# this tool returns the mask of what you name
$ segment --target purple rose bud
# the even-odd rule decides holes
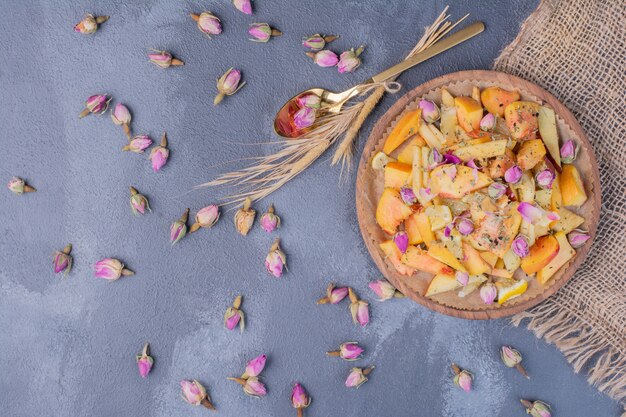
[[[187,232],[187,223],[189,212],[189,208],[187,208],[180,218],[176,221],[171,224],[170,229],[170,241],[172,245],[178,242],[183,238],[184,238]]]
[[[575,159],[577,155],[578,149],[578,145],[574,141],[570,139],[565,142],[562,146],[560,150],[561,161],[564,163],[572,163]]]
[[[152,167],[154,172],[157,172],[166,164],[169,157],[169,150],[167,147],[167,138],[165,132],[161,139],[160,145],[153,148],[150,154],[149,158],[151,161]]]
[[[199,30],[205,34],[210,38],[210,35],[218,35],[222,33],[222,27],[220,19],[216,16],[209,12],[204,12],[199,15],[191,14],[192,19],[194,19],[197,23]]]
[[[265,354],[263,354],[253,359],[248,362],[243,375],[243,378],[256,377],[260,375],[264,368],[266,364],[266,360],[267,358]]]
[[[412,188],[408,187],[402,187],[400,190],[400,194],[402,199],[405,204],[410,206],[416,204],[417,202],[417,198]]]
[[[348,342],[340,345],[340,350],[339,350],[341,358],[347,360],[354,360],[359,359],[361,355],[365,350],[357,345],[359,344],[355,342]]]
[[[329,43],[337,39],[339,36],[330,35],[328,36],[321,36],[320,34],[316,34],[303,38],[302,45],[314,51],[318,51],[323,49],[327,43]]]
[[[496,121],[495,116],[491,113],[489,113],[483,117],[480,122],[479,127],[480,125],[480,130],[485,131],[492,131],[495,127]]]
[[[246,83],[240,83],[241,79],[241,73],[238,69],[231,68],[223,74],[217,81],[217,86],[218,94],[214,100],[214,105],[218,105],[222,100],[226,96],[230,96],[234,94],[242,88]]]
[[[368,285],[371,290],[378,296],[380,301],[385,301],[390,299],[395,296],[397,291],[395,287],[390,283],[386,280],[382,279],[376,281],[370,282]]]
[[[529,242],[526,236],[520,234],[513,240],[512,244],[512,248],[514,253],[521,258],[528,256],[529,252]]]
[[[243,387],[244,393],[250,396],[257,398],[263,397],[263,396],[267,395],[267,390],[264,384],[256,377],[250,377],[245,380]]]
[[[94,114],[102,114],[107,110],[109,103],[111,99],[105,94],[96,94],[98,95],[93,95],[88,98],[85,104],[85,109],[79,114],[79,118],[85,117],[87,115],[91,113]]]
[[[554,181],[556,177],[553,171],[549,169],[545,169],[539,172],[538,172],[535,178],[538,185],[543,189],[551,189]]]
[[[229,330],[233,330],[238,324],[242,333],[245,327],[245,317],[244,312],[240,309],[242,301],[242,296],[240,295],[235,298],[232,306],[227,309],[224,315],[224,326]]]
[[[429,100],[423,99],[418,103],[418,107],[422,110],[421,117],[428,123],[433,123],[440,119],[440,111],[438,106],[433,102]]]
[[[396,245],[403,255],[406,251],[408,247],[408,234],[405,232],[400,231],[402,232],[398,232],[393,236],[393,240]]]
[[[322,67],[332,67],[336,66],[339,61],[339,57],[333,52],[328,50],[322,50],[316,53],[310,52],[306,55],[313,59],[316,64]]]
[[[457,229],[461,235],[466,236],[470,234],[474,231],[474,226],[473,221],[467,218],[462,218],[457,221],[456,226]]]
[[[315,122],[316,114],[316,110],[308,107],[303,107],[295,113],[293,121],[295,126],[298,130],[304,129],[310,126]]]
[[[350,310],[352,317],[354,323],[362,326],[362,327],[366,326],[369,322],[369,305],[365,300],[360,300],[352,289],[353,288],[349,288],[349,297],[351,302],[350,306]]]
[[[434,148],[429,152],[428,157],[428,162],[430,170],[434,169],[437,166],[444,162],[444,157],[438,150]]]
[[[153,142],[147,135],[137,135],[132,138],[127,145],[122,148],[123,151],[129,151],[137,153],[143,153],[145,149],[151,146]]]
[[[481,288],[479,292],[480,297],[485,304],[489,305],[493,303],[496,298],[497,294],[497,289],[495,285],[490,282],[486,282]]]
[[[147,198],[143,195],[139,193],[134,187],[130,186],[130,194],[131,192],[130,203],[131,209],[134,215],[141,215],[145,214],[146,210],[150,211],[149,203]]]
[[[459,164],[462,162],[460,158],[455,155],[451,153],[446,153],[444,156],[444,163],[449,164]]]
[[[525,408],[527,414],[529,414],[533,417],[551,417],[551,413],[549,405],[541,401],[535,401],[533,402],[522,399],[520,401]]]
[[[291,398],[292,406],[297,409],[303,409],[308,407],[311,403],[311,399],[303,387],[298,383],[296,383],[292,390]]]
[[[283,273],[283,269],[286,268],[286,256],[284,252],[280,249],[279,240],[278,238],[271,247],[269,252],[265,260],[265,266],[267,271],[272,275],[277,278],[281,277]]]
[[[505,181],[511,184],[515,184],[519,183],[522,177],[523,173],[522,169],[518,166],[517,165],[513,165],[513,166],[506,170],[504,176]]]
[[[310,93],[312,94],[306,94],[301,96],[297,98],[297,102],[300,107],[307,107],[313,109],[319,109],[321,105],[321,97],[315,94]]]
[[[487,190],[490,197],[495,200],[499,199],[500,197],[506,193],[507,188],[504,184],[496,182],[493,183],[489,185],[488,190]]]
[[[72,249],[72,245],[68,244],[62,251],[55,251],[53,258],[54,273],[59,273],[65,271],[65,276],[71,271],[73,260],[72,256],[70,254]]]
[[[136,358],[140,375],[142,378],[146,378],[151,370],[154,362],[152,357],[149,354],[149,345],[150,344],[146,343],[141,354],[137,355]]]
[[[577,229],[568,234],[568,240],[571,246],[576,249],[581,247],[592,237],[584,231]]]
[[[130,112],[126,106],[122,103],[118,103],[111,112],[111,116],[113,123],[119,126],[122,125],[131,123],[131,116]]]
[[[252,8],[251,1],[249,0],[232,0],[233,4],[237,9],[245,14],[250,15],[252,15]]]
[[[267,212],[263,214],[260,220],[261,227],[267,232],[270,233],[276,229],[280,227],[281,221],[280,217],[275,214],[273,205],[270,205]]]
[[[467,272],[460,271],[456,271],[455,276],[456,280],[461,286],[465,287],[469,282],[469,273]]]
[[[149,60],[150,62],[159,67],[164,69],[168,68],[173,65],[177,66],[178,65],[183,65],[183,62],[179,60],[175,60],[169,52],[165,51],[156,51],[148,54]]]
[[[128,269],[124,268],[124,264],[118,260],[113,258],[105,258],[95,263],[95,277],[105,279],[111,281],[117,280],[122,276],[129,276],[134,274],[134,272]]]
[[[368,381],[367,375],[369,375],[374,368],[374,366],[372,366],[364,369],[355,367],[356,368],[352,368],[345,382],[345,386],[349,388],[357,388],[364,383]]]
[[[465,370],[460,370],[456,374],[454,378],[454,383],[467,393],[471,391],[473,379],[473,377],[471,373]]]
[[[337,63],[339,73],[346,73],[351,72],[357,69],[361,65],[361,61],[360,56],[364,49],[361,45],[356,51],[353,49],[343,52],[340,56],[338,64]]]
[[[215,409],[215,408],[208,397],[205,387],[201,383],[196,380],[191,381],[183,380],[181,382],[182,396],[185,401],[190,404],[197,406],[202,405],[210,409]]]
[[[272,36],[280,36],[283,34],[279,30],[271,28],[268,23],[253,23],[249,25],[248,34],[253,37],[249,40],[265,43],[269,41]]]

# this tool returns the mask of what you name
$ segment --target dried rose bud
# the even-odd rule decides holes
[[[234,94],[242,88],[247,82],[240,83],[241,79],[241,73],[238,69],[231,68],[223,74],[217,81],[217,86],[218,94],[214,100],[214,105],[217,105],[223,100],[224,96],[230,96]]]
[[[111,112],[111,116],[113,123],[119,126],[123,126],[124,132],[130,140],[131,135],[130,134],[130,129],[129,125],[131,121],[131,115],[129,110],[124,104],[118,103]]]
[[[130,203],[131,209],[134,215],[142,214],[141,215],[145,214],[145,210],[151,211],[149,205],[148,199],[143,195],[139,193],[134,187],[130,186],[130,194],[131,192]]]
[[[464,392],[470,392],[472,387],[473,377],[469,371],[465,370],[461,370],[456,364],[452,364],[451,366],[455,374],[454,379],[454,383],[461,388]]]
[[[256,216],[256,211],[250,207],[251,205],[251,199],[247,198],[244,202],[242,208],[237,211],[234,217],[234,223],[238,232],[242,235],[247,235],[253,224]]]
[[[349,388],[357,388],[367,381],[369,381],[367,377],[375,367],[371,366],[365,369],[361,368],[352,368],[345,382],[345,386]]]
[[[414,192],[411,187],[402,187],[400,190],[400,195],[402,199],[405,204],[411,206],[417,203],[417,198]]]
[[[385,301],[390,299],[394,297],[400,297],[402,296],[393,285],[384,279],[371,282],[368,285],[371,290],[378,296],[380,301]]]
[[[275,214],[273,205],[270,205],[267,212],[263,214],[260,220],[261,227],[267,232],[270,233],[276,229],[280,227],[281,221],[280,217]]]
[[[211,410],[215,410],[214,406],[211,402],[210,398],[207,393],[205,387],[201,383],[196,380],[189,381],[184,379],[181,383],[181,391],[183,399],[189,404],[197,406],[202,405]]]
[[[107,110],[109,103],[111,99],[105,94],[96,94],[98,95],[93,95],[88,98],[85,104],[85,109],[79,114],[79,118],[82,118],[90,114],[102,114]]]
[[[106,22],[109,18],[109,16],[100,16],[96,17],[91,14],[87,14],[79,23],[74,26],[74,31],[78,33],[87,34],[91,34],[97,31],[99,24]]]
[[[190,14],[192,19],[197,22],[197,25],[200,31],[207,35],[210,38],[211,35],[218,35],[222,33],[222,27],[220,19],[216,16],[209,12],[204,12],[199,15],[195,14]]]
[[[292,389],[291,398],[292,406],[298,410],[298,415],[301,416],[301,409],[307,408],[311,404],[311,399],[303,387],[297,382]]]
[[[112,258],[105,258],[95,263],[95,277],[105,279],[111,281],[117,280],[122,276],[129,276],[134,275],[134,272],[128,269],[124,268],[124,264],[120,261],[116,259]]]
[[[298,130],[304,129],[311,126],[315,122],[316,116],[316,110],[312,108],[307,107],[303,107],[295,113],[293,121],[295,126]]]
[[[195,223],[189,228],[189,233],[193,233],[202,228],[210,228],[219,220],[220,214],[219,207],[216,205],[210,205],[199,210],[196,214],[195,219]]]
[[[161,138],[160,145],[153,148],[150,153],[149,158],[151,161],[152,168],[154,172],[158,172],[167,162],[169,157],[169,150],[167,146],[168,145],[166,133],[164,132]]]
[[[172,66],[182,66],[185,64],[182,60],[172,57],[171,53],[167,51],[158,51],[154,50],[156,51],[148,54],[149,60],[152,63],[161,68],[166,69]]]
[[[433,123],[440,119],[440,112],[439,107],[432,101],[423,99],[418,103],[418,107],[422,110],[421,114],[423,119],[428,123]]]
[[[227,309],[224,315],[224,326],[229,330],[233,330],[238,324],[242,333],[245,328],[245,317],[244,312],[240,309],[242,301],[242,296],[240,295],[235,298],[232,306]]]
[[[313,59],[315,64],[322,67],[333,67],[337,65],[339,61],[339,57],[333,52],[328,50],[322,50],[316,53],[312,52],[307,52],[306,55]]]
[[[154,362],[152,357],[150,355],[149,345],[150,344],[146,343],[143,348],[142,353],[136,356],[136,358],[140,375],[142,378],[146,378],[152,368]]]
[[[438,150],[434,148],[429,152],[428,156],[428,160],[429,168],[432,169],[444,162],[444,157]]]
[[[487,113],[481,120],[479,124],[480,130],[485,131],[492,131],[495,127],[496,123],[496,119],[494,114],[490,113]]]
[[[479,293],[480,297],[485,304],[489,305],[493,303],[496,298],[497,294],[497,289],[495,285],[490,282],[486,282],[480,289]]]
[[[503,362],[506,366],[511,368],[515,367],[523,376],[529,379],[527,372],[521,364],[523,358],[520,352],[512,347],[508,346],[502,346],[500,353],[501,353],[501,358]]]
[[[364,349],[358,346],[358,342],[347,342],[342,344],[341,344],[338,351],[331,351],[327,352],[327,356],[339,357],[342,359],[349,361],[360,359]]]
[[[519,183],[522,177],[523,173],[522,169],[518,166],[517,165],[513,165],[513,166],[507,169],[504,174],[504,178],[506,182],[511,184],[515,184]]]
[[[267,394],[267,390],[264,384],[257,377],[241,378],[229,377],[226,379],[234,381],[238,383],[242,386],[244,393],[250,396],[257,398],[263,397]]]
[[[347,287],[342,287],[336,288],[334,283],[330,283],[327,288],[326,296],[318,300],[316,304],[328,304],[326,303],[336,304],[343,300],[347,296],[349,291]]]
[[[364,46],[360,46],[355,52],[354,47],[348,51],[341,53],[339,61],[337,65],[339,73],[347,73],[352,72],[358,68],[361,64],[360,56],[364,49]]]
[[[243,378],[256,377],[260,375],[264,368],[266,364],[267,356],[264,354],[262,354],[248,362],[244,372],[241,377]]]
[[[492,199],[496,200],[506,193],[507,187],[507,186],[503,184],[498,182],[491,183],[487,190],[488,194]]]
[[[401,231],[396,233],[395,233],[392,239],[402,254],[403,254],[407,251],[409,243],[408,235],[405,231]]]
[[[313,109],[319,109],[321,106],[321,97],[316,94],[307,94],[297,97],[297,104],[301,107],[307,107]]]
[[[124,151],[130,151],[136,153],[143,153],[145,149],[151,146],[153,142],[147,135],[136,135],[130,140],[128,145],[125,146],[121,149]]]
[[[270,27],[268,23],[253,23],[249,25],[248,34],[252,36],[251,41],[260,42],[265,43],[269,41],[271,37],[283,36],[280,30]]]
[[[462,286],[465,287],[469,282],[469,274],[468,272],[460,271],[456,271],[455,276],[456,281]]]
[[[535,224],[546,221],[548,222],[555,221],[560,219],[560,217],[557,213],[544,210],[543,208],[539,207],[527,202],[520,202],[517,208],[518,212],[521,214],[523,219],[533,224]]]
[[[444,160],[443,162],[447,164],[453,164],[457,165],[462,163],[460,162],[462,162],[460,158],[452,153],[447,153],[443,155]]]
[[[578,152],[579,146],[572,140],[567,140],[560,149],[560,155],[562,163],[572,163],[576,158]]]
[[[7,188],[12,192],[17,195],[21,195],[24,193],[36,192],[37,191],[34,187],[27,185],[23,179],[19,177],[14,177],[7,183]]]
[[[72,244],[67,244],[62,251],[55,251],[53,257],[54,273],[59,273],[64,271],[66,276],[71,271],[73,260],[72,256],[70,255],[72,248]]]
[[[582,247],[591,237],[588,233],[578,229],[575,229],[567,235],[568,240],[571,246],[575,249]]]
[[[471,219],[465,218],[460,218],[456,223],[456,227],[457,229],[461,235],[466,236],[470,235],[474,230],[474,225]]]
[[[521,258],[528,256],[529,252],[529,242],[527,237],[523,235],[519,234],[512,242],[512,249],[515,254]]]
[[[316,34],[303,38],[302,45],[314,51],[318,51],[323,49],[327,44],[339,38],[339,36],[331,35],[327,36],[323,36],[319,34]]]
[[[543,189],[551,189],[554,181],[556,177],[555,173],[549,169],[545,169],[539,172],[538,172],[535,178],[538,185]]]
[[[369,322],[369,304],[364,301],[359,299],[352,289],[353,288],[349,288],[349,296],[351,303],[350,307],[350,311],[352,316],[353,322],[362,326],[362,327],[366,326]]]
[[[248,15],[252,15],[252,5],[250,0],[232,0],[234,6],[240,11]]]
[[[550,405],[541,401],[536,401],[532,402],[527,400],[521,399],[520,401],[525,408],[527,414],[529,414],[533,417],[551,417]]]
[[[267,256],[266,255],[265,264],[266,270],[276,278],[280,278],[283,273],[283,268],[287,268],[286,260],[286,256],[279,247],[280,239],[276,239],[274,243],[271,247]]]
[[[170,241],[172,245],[173,245],[182,239],[186,235],[187,231],[187,222],[190,209],[188,207],[178,220],[172,223],[170,227]]]

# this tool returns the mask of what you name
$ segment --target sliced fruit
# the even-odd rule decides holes
[[[541,137],[550,155],[557,165],[561,166],[559,141],[556,124],[556,119],[554,110],[544,106],[539,107],[538,126]]]
[[[543,161],[546,154],[546,150],[544,143],[541,139],[530,139],[522,142],[517,153],[517,163],[522,170],[530,170],[536,166],[539,163]]]
[[[480,254],[481,258],[485,260],[492,268],[496,266],[495,265],[498,259],[498,256],[490,252],[480,252]]]
[[[425,212],[429,219],[432,231],[442,229],[452,222],[452,215],[451,211],[449,207],[444,205],[433,205],[425,208]]]
[[[436,149],[440,152],[443,147],[443,142],[445,138],[441,132],[433,125],[427,124],[422,124],[419,129],[419,134],[424,140],[430,148]]]
[[[507,148],[504,154],[496,157],[489,162],[488,172],[490,177],[494,179],[503,177],[505,172],[510,168],[516,163],[516,159],[515,155],[512,150]]]
[[[525,293],[528,287],[528,282],[524,280],[502,280],[495,283],[498,290],[498,304],[502,304]]]
[[[416,226],[424,243],[425,243],[427,247],[431,244],[431,242],[435,241],[435,236],[432,231],[429,219],[425,212],[421,211],[421,212],[417,213],[415,220],[416,220]]]
[[[480,103],[471,97],[460,96],[455,98],[455,105],[457,112],[457,117],[459,125],[467,132],[475,130],[479,130],[480,121],[483,116],[483,109]]]
[[[461,132],[466,138],[461,141],[463,142],[456,143],[446,147],[446,151],[454,151],[466,146],[469,146],[491,142],[491,138],[488,136],[484,136],[476,138],[470,138],[463,130],[459,128],[461,130],[455,131],[455,134]]]
[[[511,249],[509,249],[505,254],[502,259],[505,267],[509,272],[515,272],[519,267],[521,263],[521,258]]]
[[[447,89],[443,88],[442,91],[442,105],[450,107],[455,106],[454,97]]]
[[[511,272],[504,268],[493,268],[489,274],[493,276],[501,278],[510,279],[513,277],[513,272]]]
[[[462,263],[467,270],[471,275],[477,275],[485,273],[491,270],[492,266],[484,259],[478,251],[467,242],[463,241],[462,246],[464,257]]]
[[[409,181],[412,169],[412,166],[404,163],[398,162],[389,162],[384,169],[384,184],[386,188],[396,188],[398,189],[406,185]]]
[[[506,124],[513,139],[535,139],[538,128],[538,114],[540,105],[534,102],[520,101],[515,101],[506,106],[504,115]]]
[[[380,249],[382,250],[386,257],[395,268],[400,275],[413,275],[416,271],[412,268],[402,263],[400,259],[402,255],[399,249],[393,240],[388,240],[379,244]]]
[[[505,90],[499,87],[487,87],[481,93],[481,102],[488,112],[501,117],[504,115],[505,108],[511,103],[519,100],[520,96],[518,92]]]
[[[454,275],[437,274],[432,280],[425,294],[425,296],[429,297],[437,294],[454,290],[460,287],[460,285],[456,279]]]
[[[401,258],[402,263],[411,268],[434,274],[454,274],[454,270],[450,267],[432,257],[425,251],[415,246],[409,246],[405,254]]]
[[[404,114],[400,120],[396,124],[392,131],[386,140],[383,148],[383,152],[388,155],[392,152],[408,139],[417,133],[420,125],[421,125],[421,109],[415,109]]]
[[[390,157],[383,152],[378,152],[373,158],[371,162],[371,165],[374,170],[383,170],[388,163],[391,162],[395,161],[395,159]]]
[[[443,198],[452,198],[459,199],[473,191],[489,186],[492,181],[487,175],[481,172],[462,165],[454,165],[449,164],[445,165],[441,165],[432,170],[430,176],[431,193],[436,194]]]
[[[426,142],[418,135],[417,135],[411,139],[404,144],[398,154],[397,157],[398,162],[406,164],[412,164],[413,160],[413,147],[417,146],[420,147],[426,146]]]
[[[551,211],[552,189],[540,189],[535,192],[535,202],[542,208],[547,211]]]
[[[477,289],[481,284],[487,280],[486,276],[482,274],[478,275],[470,275],[469,281],[467,285],[458,292],[458,296],[462,298],[465,297]]]
[[[550,225],[551,229],[558,232],[564,232],[565,234],[569,233],[580,226],[585,222],[584,218],[569,210],[562,206],[559,212],[560,219],[553,224]]]
[[[413,213],[413,210],[402,201],[399,191],[391,188],[386,188],[383,192],[377,206],[376,215],[376,221],[384,231],[390,234],[394,234],[401,223]]]
[[[540,284],[544,284],[564,265],[572,258],[575,256],[576,252],[571,246],[564,232],[557,232],[554,236],[559,244],[559,248],[558,255],[551,260],[544,268],[537,272],[537,279]]]
[[[463,161],[466,162],[472,159],[485,159],[504,155],[506,150],[507,140],[496,140],[483,143],[461,147],[453,152],[453,153]]]
[[[530,249],[529,255],[523,258],[520,266],[525,273],[529,275],[536,273],[549,264],[558,254],[560,245],[557,239],[551,235],[550,235],[537,238],[534,244]]]
[[[456,109],[454,106],[449,106],[443,105],[441,109],[440,129],[442,133],[446,139],[446,143],[453,143],[457,142],[457,138],[455,134],[455,130],[458,124]]]
[[[487,214],[472,234],[471,236],[478,246],[479,250],[492,252],[499,257],[503,257],[506,252],[510,249],[512,242],[518,231],[522,220],[521,216],[517,210],[518,203],[514,202],[508,205],[503,215],[499,215],[492,213]]]
[[[574,165],[568,164],[564,164],[560,176],[559,182],[562,198],[562,204],[566,206],[580,206],[588,199],[584,188],[583,182],[577,169]]]
[[[524,171],[519,183],[511,187],[516,192],[518,201],[523,202],[533,203],[535,200],[535,180],[530,171]]]
[[[441,262],[449,266],[458,271],[466,272],[465,268],[459,261],[444,245],[438,243],[436,244],[432,244],[428,249],[428,255]]]

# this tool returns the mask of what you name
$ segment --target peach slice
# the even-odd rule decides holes
[[[511,103],[519,100],[520,96],[518,92],[505,90],[499,87],[487,87],[480,93],[482,103],[488,112],[501,117],[504,115],[505,108]]]
[[[543,160],[546,154],[546,149],[544,143],[541,139],[533,139],[522,142],[517,154],[517,163],[522,170],[530,170]]]
[[[570,164],[563,164],[562,171],[559,180],[562,199],[562,204],[566,206],[580,206],[587,200],[587,196],[584,187],[580,174],[575,166]]]
[[[529,275],[536,273],[549,264],[558,254],[560,246],[559,242],[553,235],[548,235],[537,238],[534,245],[530,249],[529,255],[523,258],[521,262],[521,267],[524,272]]]
[[[424,242],[424,241],[419,231],[418,220],[419,213],[414,213],[405,220],[404,225],[405,230],[408,236],[410,246],[411,245],[415,245]]]
[[[465,268],[453,254],[443,245],[438,243],[439,244],[432,244],[428,249],[428,255],[437,260],[449,266],[458,271],[467,272]]]
[[[467,242],[463,241],[462,244],[464,258],[462,262],[464,266],[471,275],[479,275],[487,272],[491,270],[492,266],[480,255],[483,255],[479,252]],[[492,254],[496,259],[497,261],[497,256]],[[482,254],[488,253],[487,251]]]
[[[456,279],[454,275],[437,274],[431,281],[427,290],[425,296],[429,297],[437,294],[454,290],[460,287],[459,283]]]
[[[477,130],[479,130],[480,121],[483,116],[483,109],[480,103],[471,97],[460,96],[454,99],[457,112],[457,116],[459,124],[466,132]]]
[[[538,130],[538,116],[540,105],[533,102],[519,101],[515,101],[506,106],[504,115],[506,124],[513,139],[521,139],[525,138],[534,139]]]
[[[406,252],[401,258],[401,262],[408,267],[434,274],[445,274],[450,275],[454,274],[454,270],[450,267],[432,257],[425,251],[415,246],[409,246]]]
[[[402,201],[399,191],[391,188],[386,188],[383,192],[377,206],[376,215],[376,221],[384,231],[390,234],[394,234],[401,223],[413,213],[413,210]]]
[[[406,113],[396,124],[392,131],[386,140],[383,148],[383,152],[388,155],[397,148],[409,138],[417,133],[421,124],[421,109],[416,109]]]
[[[537,279],[539,283],[544,284],[564,265],[576,254],[576,252],[569,243],[565,233],[563,232],[557,232],[554,236],[559,244],[559,248],[558,255],[551,260],[547,265],[537,272]]]
[[[402,255],[399,249],[393,240],[388,240],[379,244],[379,246],[385,255],[387,260],[394,266],[398,273],[409,276],[415,274],[415,269],[411,268],[404,264],[400,260]]]
[[[384,169],[384,186],[387,188],[396,188],[398,189],[407,184],[412,170],[412,166],[404,163],[398,162],[388,162]]]

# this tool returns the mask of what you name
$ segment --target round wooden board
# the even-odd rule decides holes
[[[357,175],[356,190],[356,207],[360,230],[369,252],[380,271],[391,283],[408,297],[432,310],[451,316],[469,319],[492,319],[506,317],[526,310],[538,304],[555,293],[569,280],[588,254],[595,236],[600,211],[601,193],[597,162],[590,143],[581,127],[571,112],[552,95],[537,85],[514,76],[493,71],[463,71],[439,77],[417,87],[398,100],[375,125],[362,153]],[[420,272],[410,276],[400,275],[385,258],[378,244],[390,238],[375,222],[376,206],[382,190],[382,172],[371,169],[370,162],[374,154],[381,150],[391,127],[404,111],[416,107],[416,100],[426,97],[440,103],[441,89],[445,87],[454,95],[469,95],[473,85],[483,88],[496,85],[508,90],[517,90],[524,100],[531,100],[552,108],[557,116],[557,127],[560,138],[573,138],[581,147],[575,163],[584,181],[588,199],[576,212],[586,219],[581,228],[587,229],[592,237],[583,247],[578,249],[575,257],[557,272],[543,288],[534,278],[530,279],[527,293],[500,306],[496,304],[489,306],[475,304],[471,307],[453,305],[428,298],[423,295],[432,275]]]

